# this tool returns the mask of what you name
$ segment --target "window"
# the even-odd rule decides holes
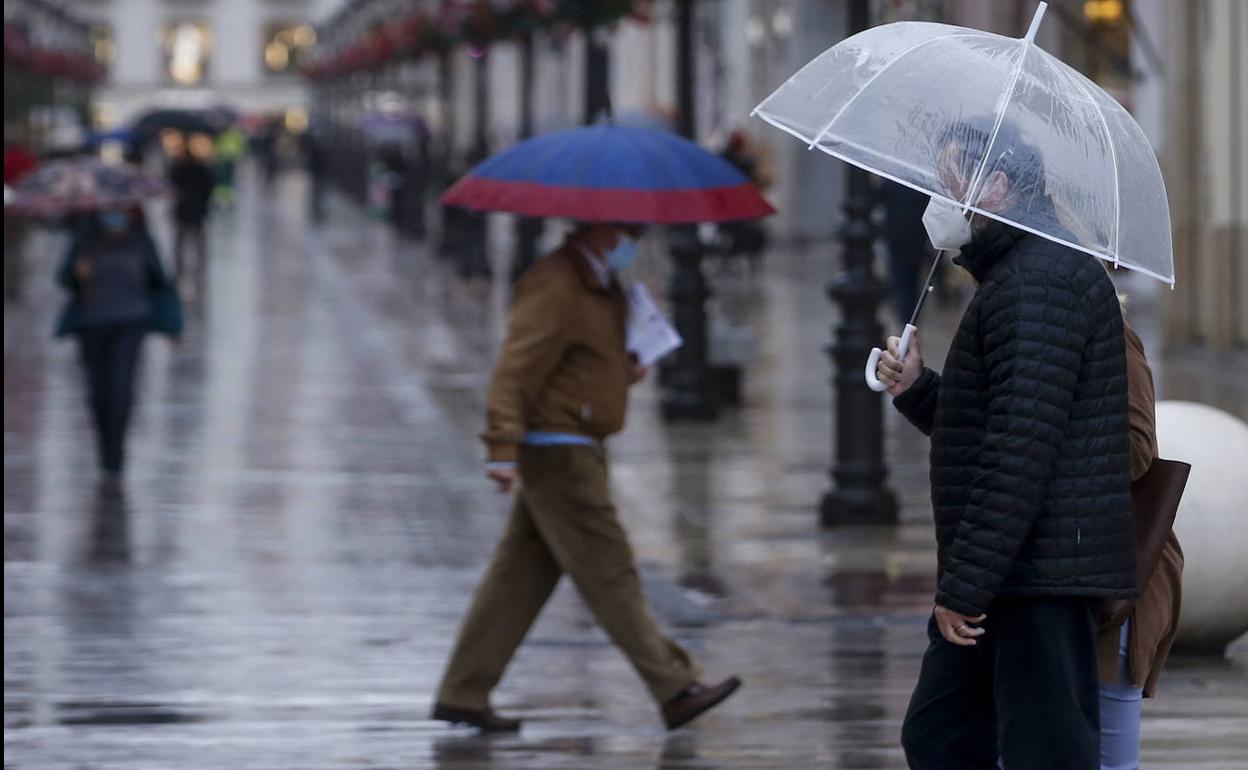
[[[276,75],[297,72],[305,58],[316,43],[316,33],[310,25],[300,22],[272,22],[264,27],[262,55],[265,72]]]
[[[97,64],[106,68],[113,63],[115,56],[115,48],[111,28],[105,25],[95,24],[89,28],[89,37],[94,58]]]
[[[1083,70],[1088,77],[1121,100],[1128,94],[1133,75],[1130,62],[1131,24],[1125,0],[1088,0],[1083,4],[1086,32],[1084,39],[1086,61]]]
[[[194,86],[202,84],[208,75],[213,36],[211,27],[207,23],[196,21],[181,21],[168,24],[164,27],[162,38],[164,46],[166,76],[175,84],[183,86]]]

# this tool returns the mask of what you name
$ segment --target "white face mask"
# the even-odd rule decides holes
[[[924,211],[922,221],[933,247],[939,250],[957,250],[972,240],[972,232],[969,219],[963,215],[962,207],[933,197]]]

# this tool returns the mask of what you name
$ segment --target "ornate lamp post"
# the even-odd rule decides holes
[[[695,226],[669,228],[668,243],[674,267],[668,287],[668,295],[673,305],[674,324],[685,343],[675,354],[673,363],[661,379],[665,388],[662,406],[663,418],[669,421],[714,419],[719,414],[709,369],[706,303],[710,293],[701,265],[704,249]],[[696,140],[694,20],[696,0],[677,0],[676,72],[679,107],[679,132],[686,137]]]
[[[489,156],[490,93],[489,78],[490,63],[488,49],[484,47],[473,52],[474,62],[474,120],[473,143],[469,154],[467,167],[471,167]],[[460,269],[464,277],[488,277],[491,273],[487,252],[486,216],[469,212],[465,218],[465,240]]]
[[[893,524],[897,518],[896,498],[885,483],[887,472],[883,462],[883,398],[867,388],[861,372],[866,352],[884,336],[876,316],[878,306],[885,297],[886,287],[873,273],[873,244],[877,234],[870,218],[876,202],[868,173],[853,166],[847,170],[845,216],[840,232],[845,271],[830,284],[827,295],[841,307],[840,321],[834,332],[834,340],[828,351],[834,367],[835,431],[835,463],[831,471],[834,487],[822,498],[820,522],[827,527],[840,524]],[[849,35],[865,29],[869,23],[868,0],[851,0],[849,7]]]
[[[533,99],[535,68],[534,35],[529,31],[520,39],[520,120],[519,131],[521,140],[532,136],[534,130]],[[536,244],[542,230],[542,221],[536,218],[522,217],[515,222],[515,250],[513,256],[511,276],[513,281],[519,278],[537,259]]]
[[[609,93],[610,71],[610,55],[605,38],[605,32],[601,27],[590,25],[584,28],[586,48],[585,109],[584,122],[589,125],[610,108]]]

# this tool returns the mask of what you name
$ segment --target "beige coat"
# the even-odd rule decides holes
[[[1128,652],[1130,681],[1133,686],[1143,687],[1145,696],[1154,696],[1159,677],[1176,635],[1180,611],[1183,554],[1175,534],[1171,532],[1156,570],[1136,601],[1131,613]],[[1129,324],[1125,327],[1128,370],[1130,448],[1132,479],[1139,479],[1158,455],[1155,425],[1155,393],[1152,375],[1141,340]],[[1121,624],[1102,628],[1098,641],[1098,659],[1101,682],[1110,683],[1119,681],[1119,645]]]

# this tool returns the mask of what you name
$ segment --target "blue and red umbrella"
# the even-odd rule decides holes
[[[574,220],[664,224],[731,221],[763,217],[775,212],[753,184],[729,163],[692,142],[671,133],[635,126],[601,124],[557,132],[526,140],[482,162],[442,195],[443,204],[481,211],[505,212],[531,217],[565,218]]]

